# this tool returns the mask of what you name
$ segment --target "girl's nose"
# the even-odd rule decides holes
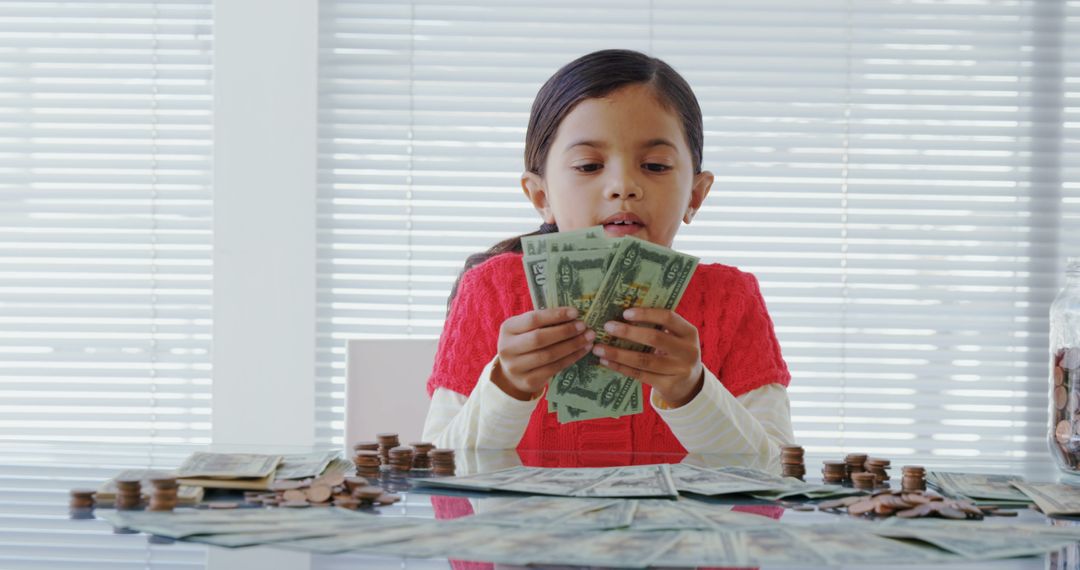
[[[624,175],[616,175],[610,182],[607,189],[607,195],[609,199],[620,199],[624,200],[635,199],[640,199],[642,196],[642,190],[632,176]]]

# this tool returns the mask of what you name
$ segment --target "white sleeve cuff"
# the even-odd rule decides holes
[[[771,455],[779,454],[779,445],[791,441],[790,407],[785,387],[780,384],[768,384],[735,398],[707,368],[702,389],[690,402],[678,408],[664,409],[661,398],[653,391],[650,403],[685,449],[692,453],[717,453]]]

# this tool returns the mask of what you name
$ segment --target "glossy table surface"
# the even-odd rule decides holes
[[[53,444],[24,442],[0,442],[0,568],[262,568],[448,568],[453,564],[446,560],[379,557],[357,554],[324,555],[300,553],[264,546],[232,550],[114,530],[108,523],[94,518],[74,518],[67,507],[69,489],[80,487],[94,488],[123,469],[140,468],[173,469],[193,451],[276,453],[300,453],[311,449],[251,446]],[[741,456],[709,456],[705,455],[488,451],[458,451],[457,474],[493,471],[517,465],[552,467],[595,467],[619,465],[686,462],[706,466],[745,465],[778,473],[778,461]],[[411,488],[408,478],[386,476],[380,484],[403,496],[401,503],[380,509],[385,516],[447,519],[481,511],[509,498],[505,496]],[[914,457],[892,458],[894,473],[903,465],[922,465],[930,469],[1020,475],[1031,481],[1054,481],[1060,477],[1047,456],[992,461],[976,458]],[[940,566],[944,568],[1080,568],[1077,545],[1039,557]],[[771,512],[787,524],[811,524],[835,521],[839,515],[818,512],[802,512],[775,506]],[[807,454],[808,482],[820,481],[820,461],[841,457]],[[1015,521],[1049,524],[1048,519],[1035,511],[1023,510]],[[718,508],[730,508],[731,504],[768,504],[751,500],[723,499],[711,502]],[[453,563],[456,567],[490,568],[494,565]],[[1057,520],[1054,524],[1076,524],[1080,522]]]

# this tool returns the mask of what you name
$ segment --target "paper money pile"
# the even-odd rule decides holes
[[[424,478],[411,480],[414,485],[484,491],[514,492],[573,497],[637,498],[644,497],[677,497],[680,492],[708,496],[735,494],[749,494],[758,498],[775,499],[797,496],[816,498],[854,494],[860,491],[839,486],[809,484],[790,477],[780,477],[754,468],[733,466],[716,468],[706,468],[684,463],[672,465],[662,464],[596,468],[543,468],[519,466],[487,473],[444,478]]]
[[[733,510],[728,506],[691,500],[530,497],[497,504],[476,514],[448,521],[350,511],[334,508],[314,510],[256,509],[229,511],[190,511],[166,514],[149,512],[110,511],[100,515],[114,525],[174,538],[230,547],[269,544],[284,549],[322,553],[354,551],[377,555],[413,558],[448,558],[523,565],[576,565],[618,567],[752,566],[756,565],[809,566],[926,564],[1002,558],[1046,553],[1070,545],[1080,537],[1076,527],[1051,527],[1040,524],[997,524],[928,520],[890,520],[876,524],[845,520],[832,523],[794,524]]]
[[[698,263],[699,259],[634,237],[610,238],[605,236],[602,225],[580,230],[528,236],[522,239],[524,268],[534,308],[574,307],[588,327],[596,333],[596,342],[632,350],[647,351],[649,347],[614,338],[602,328],[607,321],[623,321],[623,311],[632,307],[675,309]],[[599,365],[598,358],[590,353],[555,376],[549,383],[547,394],[549,412],[557,412],[560,423],[607,417],[614,418],[642,412],[641,383]]]

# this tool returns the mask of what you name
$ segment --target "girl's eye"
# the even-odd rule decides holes
[[[665,172],[671,169],[670,166],[658,163],[647,163],[643,166],[648,170],[652,172]]]
[[[572,168],[580,172],[589,173],[598,171],[602,165],[597,163],[588,163],[590,164],[577,165]]]

